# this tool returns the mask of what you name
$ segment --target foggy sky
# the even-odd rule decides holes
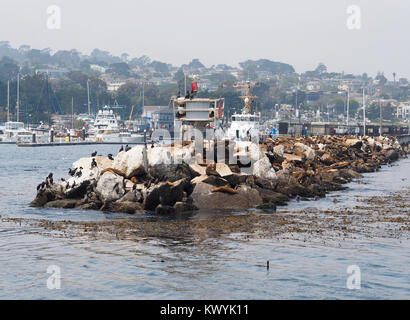
[[[198,57],[206,66],[223,63],[235,66],[243,60],[264,58],[292,64],[298,72],[314,69],[320,61],[324,63],[330,71],[360,74],[365,72],[374,77],[378,71],[383,71],[388,79],[392,79],[392,73],[397,72],[397,78],[404,77],[410,78],[410,0],[289,0],[284,1],[268,0],[201,0],[112,0],[0,0],[0,40],[9,40],[14,48],[26,43],[34,48],[50,48],[56,50],[66,50],[75,49],[88,54],[95,48],[107,50],[116,55],[126,52],[133,58],[146,54],[152,59],[179,65]],[[62,26],[60,30],[50,30],[46,28],[47,7],[54,4],[60,6],[62,11]],[[346,27],[347,7],[352,4],[361,6],[362,26],[360,30],[350,30]]]

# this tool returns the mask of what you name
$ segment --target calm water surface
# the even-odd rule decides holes
[[[210,299],[342,299],[387,298],[410,299],[410,241],[406,239],[352,239],[344,241],[301,241],[285,239],[252,239],[248,241],[238,240],[233,236],[222,239],[210,239],[202,241],[178,241],[170,239],[147,240],[138,242],[124,241],[91,240],[63,238],[43,233],[36,233],[36,228],[5,222],[0,222],[0,299]],[[14,217],[97,221],[122,218],[122,215],[112,216],[93,211],[85,211],[31,208],[27,205],[34,198],[36,185],[52,170],[56,178],[66,176],[67,168],[80,157],[88,156],[94,150],[94,146],[21,148],[11,145],[0,145],[0,216],[5,217]],[[364,183],[351,183],[349,191],[332,193],[328,198],[313,202],[293,202],[288,209],[298,210],[314,206],[320,208],[354,206],[356,196],[382,195],[408,186],[410,179],[410,159],[405,159],[395,166],[383,168],[379,173],[365,175]],[[352,291],[346,288],[347,267],[354,264],[361,268],[361,289]],[[46,271],[51,264],[61,267],[61,290],[48,290],[46,284],[49,275]],[[100,154],[116,153],[119,146],[97,146]],[[271,261],[269,272],[264,266],[267,260]],[[335,196],[341,201],[335,205],[332,200]]]

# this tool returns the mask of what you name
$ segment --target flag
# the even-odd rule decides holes
[[[218,118],[222,118],[223,117],[222,110],[222,99],[220,98],[218,110]]]
[[[198,90],[198,86],[197,81],[193,81],[192,83],[191,81],[191,92],[197,92]]]

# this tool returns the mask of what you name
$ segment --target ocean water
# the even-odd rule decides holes
[[[319,237],[301,241],[289,238],[259,239],[245,239],[235,236],[197,240],[189,240],[153,238],[139,241],[120,240],[112,241],[101,239],[90,240],[79,237],[58,237],[26,224],[21,225],[7,221],[6,217],[60,220],[89,221],[104,221],[124,217],[91,211],[31,208],[27,205],[35,197],[35,186],[53,171],[56,179],[67,176],[67,170],[78,158],[89,156],[96,148],[101,154],[116,153],[119,145],[93,146],[22,148],[12,145],[0,145],[0,299],[410,299],[410,238],[351,238],[347,240],[320,241]],[[384,168],[379,172],[365,175],[361,182],[349,183],[349,190],[332,193],[327,198],[312,202],[292,202],[286,210],[297,211],[314,206],[320,208],[354,206],[356,196],[370,196],[387,194],[408,186],[410,179],[410,159],[405,159],[393,166]],[[349,276],[346,269],[351,265],[359,265],[361,273],[361,287],[357,290],[347,289],[346,282]],[[47,268],[54,265],[59,267],[61,275],[61,289],[48,289],[47,281],[51,274],[47,273]],[[269,271],[265,266],[268,259],[270,263]],[[337,205],[333,201],[334,197],[338,199]]]

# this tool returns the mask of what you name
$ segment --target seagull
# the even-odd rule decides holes
[[[91,164],[91,169],[95,167],[97,167],[97,163],[95,159],[96,158],[93,158]]]
[[[47,183],[51,184],[52,186],[53,182],[53,173],[50,173],[46,179]]]

